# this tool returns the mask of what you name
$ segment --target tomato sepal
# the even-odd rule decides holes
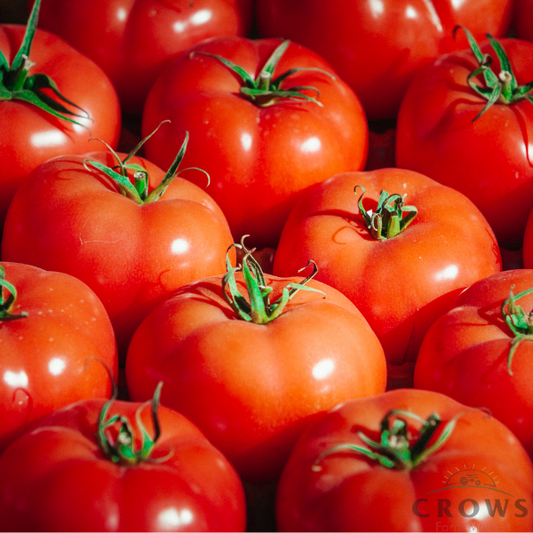
[[[5,279],[5,268],[0,264],[0,322],[13,320],[27,317],[28,313],[23,311],[23,312],[17,314],[11,313],[17,297],[17,291],[15,286]],[[6,299],[4,293],[4,289],[7,291],[8,295]]]

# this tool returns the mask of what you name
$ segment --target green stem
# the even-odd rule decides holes
[[[472,34],[464,27],[459,25],[454,28],[454,38],[458,29],[462,29],[465,33],[471,50],[479,65],[467,76],[467,82],[470,88],[487,101],[483,109],[473,118],[472,123],[479,118],[495,103],[510,105],[525,99],[533,103],[533,81],[523,85],[519,85],[513,72],[511,64],[505,51],[501,45],[491,34],[487,33],[486,35],[499,61],[501,69],[498,75],[491,68],[494,59],[488,54],[483,54]],[[480,86],[474,81],[479,75],[483,76],[485,86]]]
[[[135,448],[136,434],[131,423],[126,416],[119,414],[108,417],[108,413],[112,404],[116,400],[117,390],[114,386],[113,396],[103,407],[100,413],[96,437],[100,448],[107,458],[116,463],[127,466],[133,466],[143,462],[163,462],[168,456],[155,460],[150,457],[161,434],[161,430],[157,412],[161,390],[163,383],[159,382],[155,390],[152,400],[141,405],[135,414],[137,426],[141,432],[141,448]],[[146,405],[151,405],[151,412],[154,429],[154,436],[150,436],[141,420],[141,412]],[[110,436],[111,427],[116,429],[116,436],[113,440]]]
[[[501,311],[502,317],[514,336],[512,340],[507,360],[507,367],[509,375],[513,376],[512,367],[512,361],[519,344],[523,341],[533,341],[533,314],[525,312],[521,306],[517,304],[517,300],[533,292],[533,287],[522,292],[516,295],[513,293],[514,285],[510,287],[510,294],[508,298],[504,300],[501,306]]]
[[[354,193],[359,186],[362,191],[358,201],[358,208],[367,229],[373,238],[378,240],[389,239],[401,233],[414,219],[418,213],[416,206],[403,205],[406,195],[393,194],[389,195],[388,191],[382,190],[379,197],[376,212],[368,211],[364,208],[362,200],[366,191],[361,185],[355,185]]]
[[[66,121],[88,129],[86,125],[77,119],[92,120],[88,113],[61,93],[53,80],[47,75],[39,73],[30,76],[29,71],[36,65],[30,59],[30,49],[36,31],[41,0],[36,0],[32,9],[21,45],[10,66],[4,54],[0,50],[0,100],[19,100],[35,106],[49,114]],[[57,99],[50,97],[43,89],[51,90]],[[76,109],[76,112],[68,108],[64,104]]]
[[[353,452],[368,458],[387,468],[401,470],[412,470],[443,446],[455,428],[457,421],[464,413],[462,412],[453,417],[445,426],[440,434],[430,446],[430,442],[441,425],[440,416],[435,413],[429,416],[426,420],[411,412],[400,410],[391,410],[385,416],[380,425],[380,441],[373,441],[361,431],[357,431],[358,436],[367,447],[350,443],[339,444],[321,453],[314,462],[312,468],[317,471],[321,469],[319,463],[328,456],[340,452]],[[416,435],[408,426],[407,418],[422,424]]]
[[[8,321],[28,317],[28,312],[23,312],[16,314],[10,313],[14,306],[17,296],[17,291],[14,285],[9,282],[5,279],[5,268],[0,264],[0,322],[4,321]]]
[[[243,243],[247,235],[242,237],[241,244],[232,244],[228,249],[226,256],[226,265],[227,271],[222,282],[222,290],[224,297],[239,318],[257,324],[267,324],[281,315],[288,303],[298,291],[303,290],[317,292],[325,296],[323,292],[305,285],[316,275],[318,270],[316,264],[311,261],[305,268],[311,264],[314,271],[306,278],[299,283],[289,283],[283,288],[282,295],[274,302],[270,303],[270,294],[273,288],[268,286],[260,265],[252,255],[255,249],[248,250]],[[240,249],[244,252],[241,267],[233,267],[229,258],[229,253],[235,247]],[[235,273],[242,269],[248,295],[248,299],[240,293],[236,282]]]
[[[140,165],[133,163],[129,163],[129,161],[143,145],[146,141],[152,137],[164,123],[170,122],[168,119],[159,124],[157,128],[150,134],[139,142],[133,150],[122,161],[114,150],[106,143],[100,139],[95,139],[103,143],[113,155],[117,163],[114,167],[109,167],[95,160],[85,159],[83,163],[86,169],[90,170],[87,165],[91,166],[102,172],[116,183],[123,194],[139,205],[156,201],[160,199],[176,176],[186,170],[197,170],[204,173],[207,176],[209,185],[209,174],[203,170],[196,167],[191,167],[178,171],[179,166],[185,154],[189,138],[188,132],[185,132],[185,138],[176,157],[159,185],[149,193],[149,176],[147,170]],[[132,183],[129,177],[128,171],[133,172],[133,177],[134,183]]]
[[[241,79],[242,85],[240,89],[240,94],[256,105],[263,107],[269,106],[281,98],[309,101],[322,107],[322,103],[315,98],[301,91],[308,90],[316,91],[318,98],[320,94],[319,90],[311,86],[292,87],[284,89],[280,86],[287,78],[300,71],[315,71],[326,75],[335,81],[335,77],[330,73],[322,69],[312,67],[302,68],[293,68],[274,78],[273,76],[276,66],[290,44],[290,40],[283,40],[268,59],[256,79],[247,73],[243,68],[228,60],[215,54],[201,51],[194,51],[190,53],[191,58],[198,54],[213,57],[219,61],[233,72]]]

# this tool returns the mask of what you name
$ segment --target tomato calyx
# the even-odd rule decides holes
[[[314,91],[319,98],[320,92],[317,88],[310,86],[296,86],[285,89],[281,89],[281,84],[289,77],[299,71],[316,71],[325,74],[335,81],[335,77],[325,70],[313,67],[297,68],[292,68],[273,79],[274,70],[280,59],[290,44],[290,40],[283,40],[268,59],[256,79],[247,73],[243,68],[228,60],[218,55],[201,51],[194,51],[190,53],[190,58],[197,54],[201,54],[215,58],[239,76],[243,84],[240,89],[240,95],[262,108],[271,105],[281,98],[309,101],[323,107],[322,103],[317,99],[302,92],[306,90]]]
[[[207,175],[209,185],[209,174],[205,171],[196,167],[191,167],[178,171],[179,166],[185,154],[189,138],[189,133],[185,131],[185,137],[181,147],[171,165],[160,184],[150,192],[148,186],[149,180],[148,171],[142,166],[128,161],[138,152],[145,142],[151,138],[164,123],[170,122],[168,119],[159,124],[155,130],[139,142],[129,154],[122,161],[116,152],[106,143],[100,139],[90,139],[93,140],[98,140],[104,144],[112,154],[117,162],[117,166],[109,167],[104,164],[94,160],[86,159],[82,162],[89,172],[88,163],[105,174],[117,184],[121,193],[140,205],[159,200],[175,177],[185,170],[197,170]],[[128,171],[133,172],[133,178],[134,182],[132,183],[128,175]]]
[[[418,213],[416,206],[404,205],[406,195],[390,194],[386,191],[382,190],[378,199],[378,203],[375,212],[365,209],[362,202],[363,197],[366,191],[361,185],[355,185],[354,192],[359,188],[363,191],[358,200],[358,208],[367,229],[373,238],[377,240],[389,239],[401,233],[414,219]]]
[[[135,449],[136,434],[128,418],[117,413],[106,420],[111,404],[116,400],[117,392],[115,385],[112,397],[103,407],[100,414],[98,424],[98,430],[96,435],[99,446],[105,456],[113,462],[127,466],[133,466],[143,462],[164,462],[169,455],[155,459],[150,457],[161,434],[157,411],[163,382],[159,382],[155,390],[153,398],[139,407],[135,414],[137,425],[141,432],[141,445],[139,449]],[[144,407],[150,404],[154,429],[154,437],[149,435],[141,420],[141,412]],[[114,437],[110,437],[113,429]]]
[[[473,118],[472,123],[485,113],[495,103],[509,105],[525,99],[533,103],[533,96],[531,92],[533,88],[533,81],[523,85],[518,84],[507,55],[500,43],[490,34],[486,35],[500,63],[501,69],[498,75],[491,68],[493,58],[488,54],[483,54],[473,36],[465,27],[459,25],[454,28],[454,37],[457,30],[461,29],[465,32],[470,47],[478,63],[478,67],[468,75],[467,82],[470,88],[487,101],[485,107]],[[486,87],[482,87],[475,83],[475,79],[479,74],[483,75]]]
[[[36,65],[30,59],[30,50],[37,26],[38,16],[41,0],[36,0],[30,15],[23,40],[10,66],[4,54],[0,50],[0,101],[11,100],[19,100],[35,106],[47,113],[71,123],[90,129],[77,119],[92,120],[88,113],[79,106],[65,97],[59,90],[54,81],[48,75],[37,73],[30,76],[29,71]],[[52,91],[59,101],[46,94],[43,89]],[[62,104],[67,104],[78,111],[73,112]]]
[[[323,292],[305,285],[317,274],[318,270],[317,264],[311,261],[301,270],[313,265],[313,272],[299,283],[289,283],[283,288],[282,295],[274,302],[270,302],[270,294],[273,289],[268,286],[261,267],[257,260],[252,255],[256,248],[249,250],[244,245],[245,234],[239,244],[234,243],[228,249],[226,256],[226,267],[227,271],[222,280],[222,292],[227,302],[235,312],[239,318],[257,324],[267,324],[281,315],[289,301],[301,290],[317,292],[325,296]],[[236,283],[235,272],[242,270],[248,294],[249,300],[240,293]],[[243,254],[241,264],[235,267],[232,266],[229,256],[229,252],[234,247],[242,250]]]
[[[533,292],[533,288],[528,289],[515,295],[513,291],[514,285],[510,287],[510,294],[508,298],[504,300],[501,306],[501,314],[506,324],[514,335],[514,337],[511,341],[511,346],[507,360],[507,367],[509,375],[513,376],[512,367],[512,361],[517,348],[520,343],[525,340],[533,341],[533,313],[526,313],[521,306],[516,303],[517,300],[524,296]]]
[[[18,314],[11,313],[17,297],[17,291],[14,285],[9,282],[5,279],[5,268],[0,264],[0,322],[5,321],[9,321],[21,318],[24,318],[28,316],[28,312],[22,312]],[[7,290],[7,299],[5,294]]]
[[[414,413],[401,410],[390,410],[381,421],[380,428],[380,438],[379,442],[374,441],[359,430],[357,434],[367,447],[349,443],[339,444],[321,453],[315,460],[312,466],[313,471],[320,471],[322,468],[319,463],[328,456],[341,452],[353,452],[364,456],[387,468],[401,470],[411,470],[415,468],[432,454],[442,447],[453,431],[458,419],[463,413],[459,413],[448,422],[441,433],[430,446],[429,443],[442,422],[438,414],[434,413],[425,420]],[[421,427],[415,436],[411,433],[406,418],[412,419],[420,423]]]

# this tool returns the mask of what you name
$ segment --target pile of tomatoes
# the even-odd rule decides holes
[[[335,0],[22,0],[0,3],[0,531],[341,531],[533,531],[533,332],[533,0]]]

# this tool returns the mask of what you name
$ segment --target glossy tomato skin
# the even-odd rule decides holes
[[[23,262],[51,270],[66,272],[79,278],[92,288],[102,301],[113,323],[121,358],[125,355],[131,335],[148,312],[180,286],[200,278],[225,272],[225,252],[233,241],[226,221],[219,208],[206,192],[183,178],[176,177],[159,200],[139,205],[119,192],[117,184],[89,164],[85,167],[83,161],[90,158],[112,166],[116,163],[109,152],[94,152],[79,156],[62,156],[44,163],[26,180],[17,193],[10,208],[2,240],[2,256],[4,260]],[[164,175],[162,170],[142,157],[129,160],[146,168],[150,177],[150,190],[160,183]]]
[[[413,531],[488,530],[492,528],[516,531],[530,530],[533,525],[530,513],[533,475],[531,460],[517,439],[506,427],[483,411],[467,407],[442,394],[414,389],[398,389],[377,396],[345,402],[334,408],[308,427],[295,446],[278,485],[276,508],[278,531]],[[387,413],[394,409],[409,412],[426,419],[436,412],[442,421],[428,447],[434,443],[448,422],[458,415],[455,427],[444,444],[412,469],[391,469],[355,452],[345,451],[329,455],[314,465],[319,455],[337,445],[349,443],[367,448],[356,432],[360,431],[375,441],[379,438],[380,424]],[[482,483],[463,486],[458,480],[469,475]],[[418,432],[420,425],[403,414],[410,431]],[[499,499],[506,512],[487,512],[488,504],[494,509]]]
[[[395,118],[408,85],[417,71],[439,55],[467,47],[466,41],[462,35],[455,41],[451,35],[457,24],[467,26],[476,37],[482,39],[487,31],[497,37],[506,36],[511,22],[514,0],[470,0],[459,2],[452,1],[400,0],[339,0],[326,9],[322,0],[257,0],[257,23],[260,36],[289,38],[316,51],[329,61],[342,78],[351,86],[361,100],[369,120]]]
[[[164,119],[172,120],[146,143],[146,156],[161,167],[170,164],[175,144],[185,128],[190,132],[190,142],[183,164],[187,166],[197,166],[202,162],[212,181],[211,193],[226,215],[236,242],[248,233],[250,246],[275,247],[285,218],[301,193],[312,184],[321,181],[333,173],[364,168],[368,148],[368,127],[359,100],[341,79],[332,80],[327,74],[307,69],[318,68],[336,76],[329,65],[312,51],[292,42],[281,58],[274,72],[275,77],[293,68],[304,68],[291,76],[280,87],[313,86],[320,94],[310,90],[305,93],[321,102],[322,107],[313,102],[281,98],[262,108],[240,95],[240,83],[236,75],[218,60],[198,53],[191,57],[192,52],[216,53],[241,67],[255,78],[280,41],[276,39],[252,40],[236,37],[210,39],[194,46],[170,62],[154,84],[148,96],[143,115],[143,134],[151,131]]]
[[[389,168],[366,172],[339,174],[315,186],[292,212],[284,227],[274,261],[274,275],[285,276],[294,273],[311,259],[318,265],[317,279],[334,287],[346,295],[364,315],[382,343],[389,363],[389,375],[403,367],[410,373],[424,335],[431,323],[443,313],[462,289],[479,279],[501,270],[501,258],[493,233],[478,209],[462,194],[440,184],[421,174],[401,169]],[[366,210],[375,210],[380,192],[385,189],[389,194],[405,195],[405,204],[415,206],[419,211],[414,221],[395,237],[378,241],[371,237],[359,212],[358,202],[361,192],[357,185],[366,189],[362,204]]]
[[[174,55],[205,39],[223,35],[247,35],[251,26],[251,0],[140,0],[78,0],[74,2],[67,0],[49,0],[41,5],[39,26],[60,36],[81,52],[89,57],[103,69],[112,81],[118,92],[122,107],[126,112],[140,116],[148,91],[166,62]]]
[[[383,351],[375,335],[357,309],[342,295],[330,287],[313,281],[307,285],[324,291],[326,297],[316,292],[301,291],[295,295],[281,315],[268,324],[257,324],[238,319],[223,297],[221,277],[213,277],[185,286],[151,313],[138,328],[131,342],[126,361],[126,381],[131,398],[137,401],[146,400],[157,381],[164,381],[161,402],[181,412],[199,426],[210,441],[228,457],[244,480],[252,482],[272,481],[276,479],[297,437],[313,417],[345,399],[376,394],[386,389],[386,367]],[[268,285],[273,288],[272,301],[276,300],[286,283],[303,278],[282,279],[266,275]],[[242,277],[237,277],[238,286],[245,295]]]
[[[11,314],[27,313],[27,317],[1,321],[0,336],[0,451],[37,421],[59,408],[82,399],[97,397],[108,397],[112,394],[109,375],[104,365],[116,376],[118,372],[117,351],[113,329],[108,316],[102,304],[91,289],[75,277],[63,273],[46,271],[30,265],[4,262],[5,280],[14,285],[17,291],[17,298]]]
[[[132,466],[119,465],[104,456],[95,437],[98,427],[98,419],[105,400],[94,400],[74,403],[52,414],[34,429],[17,440],[5,451],[0,460],[0,530],[8,531],[245,531],[245,505],[242,485],[234,469],[193,424],[180,414],[162,406],[158,408],[161,435],[151,456],[161,462],[145,462]],[[118,401],[112,404],[108,415],[121,414],[127,416],[138,436],[140,431],[134,415],[142,404]],[[150,436],[154,433],[149,407],[145,405],[141,412],[142,421]]]
[[[0,205],[0,226],[2,225],[10,202],[21,181],[36,167],[50,158],[69,153],[84,153],[88,151],[88,142],[91,137],[98,137],[114,148],[119,138],[121,121],[119,104],[116,92],[109,78],[96,64],[58,37],[46,31],[37,29],[32,43],[30,58],[35,64],[29,74],[42,73],[49,75],[54,81],[63,95],[86,111],[93,120],[78,119],[85,127],[71,124],[61,119],[56,118],[28,103],[15,100],[3,100],[0,106],[0,121],[3,131],[0,142],[0,158],[2,162]],[[24,36],[25,25],[0,25],[0,49],[10,64],[17,52]]]
[[[450,310],[434,323],[423,342],[415,368],[414,385],[419,388],[433,390],[446,394],[464,404],[489,409],[493,416],[508,426],[520,440],[529,453],[533,456],[533,430],[530,423],[533,410],[533,366],[530,355],[533,351],[533,346],[527,338],[519,344],[511,362],[512,376],[508,369],[508,358],[511,347],[511,341],[515,336],[506,324],[501,312],[501,304],[509,297],[512,286],[514,295],[533,287],[533,269],[518,269],[495,274],[475,283],[458,296]],[[527,314],[533,307],[533,297],[528,295],[516,301]]]
[[[471,51],[466,50],[441,57],[417,76],[411,85],[402,104],[398,119],[396,139],[396,165],[423,173],[440,182],[461,191],[475,203],[488,220],[502,247],[513,250],[521,247],[533,196],[533,175],[530,163],[530,140],[533,133],[533,106],[526,100],[511,105],[495,104],[479,118],[471,122],[487,103],[467,86],[466,77],[478,66]],[[533,68],[529,59],[533,51],[533,43],[503,38],[500,42],[506,51],[519,84],[528,83],[533,77]],[[491,54],[495,61],[494,72],[499,73],[498,61],[487,42],[479,42],[482,52]]]

